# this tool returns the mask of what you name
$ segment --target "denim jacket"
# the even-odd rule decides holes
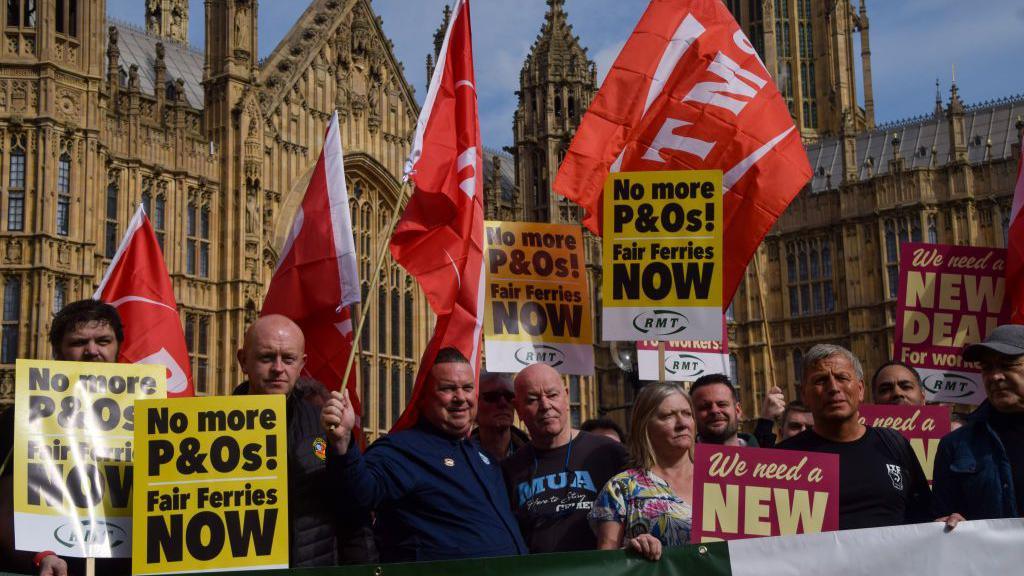
[[[944,437],[940,442],[935,462],[933,480],[933,496],[938,516],[944,516],[957,512],[971,520],[1018,517],[1021,512],[1016,502],[1010,462],[1001,441],[989,422],[994,410],[987,401],[972,413],[967,424]]]

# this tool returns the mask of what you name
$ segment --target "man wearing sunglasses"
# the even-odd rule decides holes
[[[529,442],[529,438],[525,433],[514,426],[513,401],[515,397],[513,382],[509,374],[482,372],[479,381],[480,398],[477,415],[477,428],[472,432],[472,436],[493,459],[500,461],[513,455],[517,449]]]

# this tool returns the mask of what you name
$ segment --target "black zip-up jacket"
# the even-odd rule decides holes
[[[371,526],[372,517],[369,511],[349,512],[346,518],[338,518],[335,512],[338,508],[331,498],[342,497],[337,487],[329,485],[326,464],[326,437],[320,425],[320,411],[328,392],[318,381],[300,378],[287,398],[288,486],[290,567],[334,566],[340,564],[359,564],[376,562],[378,557]],[[249,394],[249,382],[243,382],[232,393],[236,395]]]

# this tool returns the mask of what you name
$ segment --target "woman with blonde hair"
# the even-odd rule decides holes
[[[591,526],[597,536],[599,550],[624,547],[652,560],[660,559],[662,547],[689,543],[692,519],[693,457],[695,426],[691,400],[683,387],[675,383],[650,383],[642,389],[634,403],[628,445],[634,466],[610,479],[597,498],[589,515]]]

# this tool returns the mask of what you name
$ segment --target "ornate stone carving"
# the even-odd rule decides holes
[[[22,241],[19,239],[11,239],[6,246],[5,263],[10,264],[21,264],[23,255],[22,252]]]

